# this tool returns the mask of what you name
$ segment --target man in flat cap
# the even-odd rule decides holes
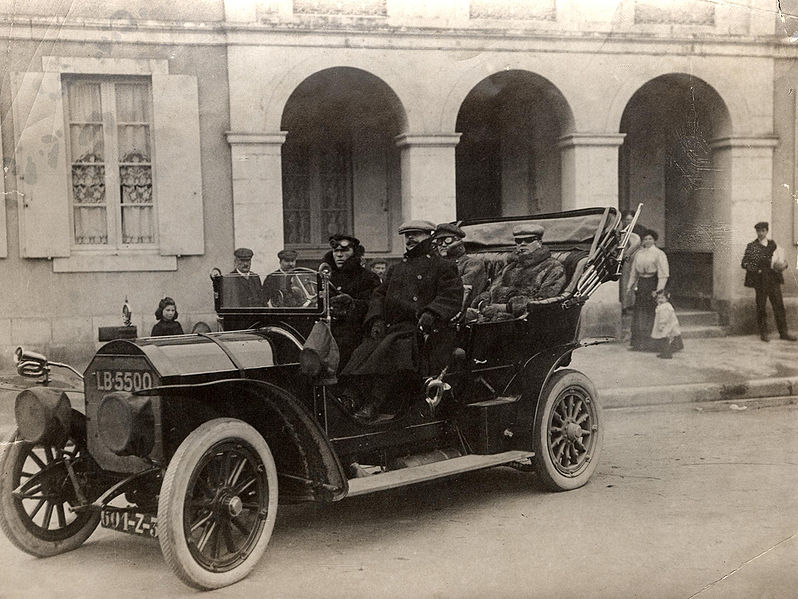
[[[788,330],[782,296],[781,287],[784,281],[782,272],[787,266],[782,257],[774,256],[777,252],[777,245],[772,239],[768,239],[769,224],[763,221],[755,224],[757,238],[747,245],[740,265],[746,270],[744,286],[755,288],[757,322],[761,340],[765,342],[769,342],[766,310],[767,298],[770,300],[779,333],[782,340],[796,341],[796,337],[790,334]]]
[[[241,247],[234,250],[234,270],[224,277],[223,286],[223,305],[229,307],[254,307],[263,305],[261,295],[261,280],[258,274],[251,271],[251,262],[254,252],[248,248]]]
[[[268,275],[265,279],[263,285],[263,303],[275,307],[287,307],[301,305],[301,291],[295,287],[296,281],[291,275],[296,269],[297,251],[290,249],[283,249],[277,253],[279,268]]]
[[[483,261],[468,255],[463,242],[465,235],[464,231],[455,223],[442,223],[437,226],[433,234],[433,244],[443,258],[456,264],[464,288],[463,309],[469,306],[474,297],[482,293],[487,285],[488,279],[487,272]]]
[[[331,287],[330,309],[332,318],[331,329],[340,351],[340,366],[345,366],[354,349],[358,346],[362,338],[363,319],[366,313],[374,289],[380,285],[380,278],[362,265],[361,259],[366,250],[357,237],[343,234],[334,234],[329,239],[331,250],[326,253],[322,261],[331,267],[330,281]]]
[[[364,322],[367,337],[354,353],[341,374],[356,377],[369,401],[356,415],[367,421],[389,418],[405,407],[408,396],[403,391],[420,389],[422,376],[437,375],[447,364],[454,345],[454,331],[447,326],[452,318],[461,308],[463,289],[455,264],[443,259],[432,246],[432,234],[436,225],[427,221],[414,220],[401,225],[397,231],[404,236],[406,251],[402,259],[387,272],[384,282],[373,293]]]
[[[526,311],[528,301],[558,296],[566,285],[566,276],[563,264],[551,257],[550,252],[542,243],[544,230],[542,226],[533,223],[517,224],[513,229],[515,248],[514,253],[500,274],[487,291],[476,297],[472,304],[473,308],[478,309],[482,317],[487,320],[497,320],[520,316]]]

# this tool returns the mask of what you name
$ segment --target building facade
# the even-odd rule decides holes
[[[530,214],[599,205],[643,208],[641,223],[656,230],[671,262],[673,290],[679,304],[714,309],[734,333],[754,330],[753,297],[744,287],[740,258],[758,220],[771,221],[771,233],[795,266],[798,238],[795,32],[798,24],[787,3],[757,0],[723,4],[698,0],[442,0],[315,0],[38,1],[0,4],[0,41],[5,59],[0,90],[4,206],[0,215],[0,341],[4,361],[17,344],[39,348],[64,359],[85,360],[96,347],[98,327],[119,324],[122,302],[128,299],[141,334],[148,334],[160,296],[174,296],[186,331],[201,322],[215,328],[209,271],[230,269],[235,246],[254,249],[253,269],[263,275],[276,267],[276,251],[291,246],[309,266],[318,262],[331,232],[348,231],[362,239],[369,257],[398,257],[403,247],[395,229],[402,220],[420,218],[438,222],[486,216]],[[585,325],[592,333],[615,333],[620,321],[617,287],[606,284],[584,309]],[[784,289],[791,322],[798,322],[798,283],[790,275]]]

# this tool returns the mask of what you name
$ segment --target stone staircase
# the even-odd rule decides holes
[[[720,325],[720,319],[718,313],[712,311],[696,309],[682,308],[676,308],[676,312],[682,333],[682,337],[686,339],[695,338],[723,337],[727,335],[727,329]]]

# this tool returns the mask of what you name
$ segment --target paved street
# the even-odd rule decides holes
[[[708,598],[793,597],[798,584],[798,496],[798,408],[792,406],[763,407],[719,402],[605,411],[606,431],[604,452],[596,475],[584,489],[558,494],[542,492],[532,476],[503,467],[472,473],[451,480],[346,500],[338,504],[281,506],[271,547],[252,575],[240,584],[213,593],[213,597],[415,597],[466,598],[475,597]],[[0,537],[1,596],[10,598],[85,597],[180,597],[194,595],[171,575],[161,557],[157,543],[99,530],[81,550],[46,560],[27,557]]]

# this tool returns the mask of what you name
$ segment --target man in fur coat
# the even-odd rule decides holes
[[[529,301],[557,296],[563,289],[566,283],[566,275],[562,263],[551,257],[550,251],[542,245],[543,227],[535,224],[521,224],[514,227],[513,234],[516,247],[512,257],[489,289],[474,300],[472,307],[479,310],[482,320],[500,320],[520,316],[526,311],[526,306]]]
[[[323,261],[331,267],[330,281],[332,286],[330,305],[332,320],[331,329],[340,351],[340,361],[341,367],[346,364],[353,351],[361,341],[363,320],[367,310],[372,293],[381,283],[378,275],[362,266],[361,261],[365,249],[357,238],[342,234],[337,234],[330,237],[329,242],[332,249],[325,254]]]

